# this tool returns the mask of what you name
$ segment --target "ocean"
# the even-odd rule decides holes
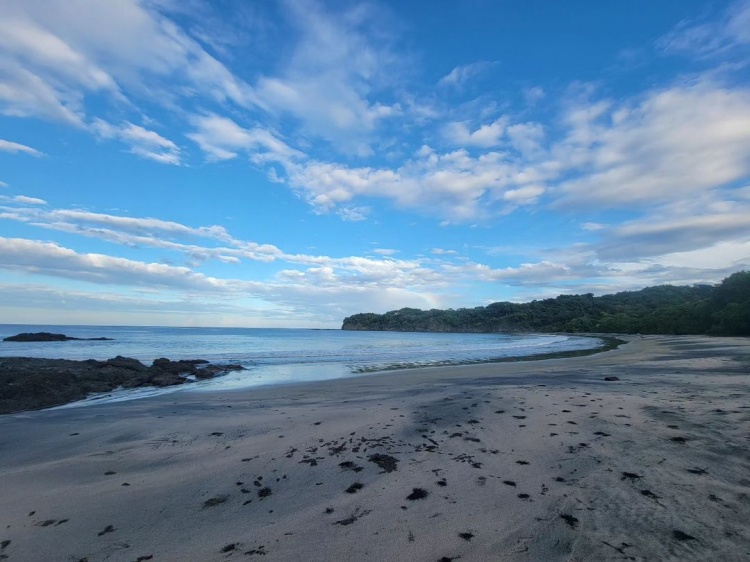
[[[0,342],[0,356],[19,356],[51,358],[104,360],[119,355],[135,358],[147,364],[160,357],[171,359],[205,359],[213,363],[239,363],[247,369],[206,381],[164,389],[138,389],[111,393],[106,396],[92,397],[91,401],[119,401],[168,392],[202,392],[345,378],[392,369],[425,366],[464,364],[537,354],[586,350],[600,347],[603,342],[597,338],[561,335],[518,334],[465,334],[377,332],[299,329],[217,328],[15,325],[2,324],[0,328],[0,339],[23,332],[51,332],[79,338],[108,337],[112,341],[20,342]]]

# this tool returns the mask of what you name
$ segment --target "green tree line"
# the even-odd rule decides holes
[[[424,310],[405,308],[381,314],[369,313],[355,314],[344,319],[342,329],[347,330],[447,332],[571,332],[666,334],[697,334],[739,336],[750,336],[750,271],[731,274],[718,285],[673,286],[666,285],[596,297],[592,294],[568,295],[525,303],[498,302],[482,307],[441,310]]]

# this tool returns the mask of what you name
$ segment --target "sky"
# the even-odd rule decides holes
[[[407,308],[470,308],[498,301],[524,302],[567,294],[605,294],[663,284],[716,283],[735,271],[750,269],[750,1],[467,0],[462,1],[168,0],[0,0],[0,319],[1,323],[339,328],[345,315]]]

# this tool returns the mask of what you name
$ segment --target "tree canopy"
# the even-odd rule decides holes
[[[750,336],[750,271],[731,274],[717,286],[705,285],[683,286],[664,285],[596,297],[592,294],[568,295],[525,303],[496,302],[482,307],[426,311],[412,308],[405,308],[381,314],[369,313],[356,314],[344,319],[342,329],[347,330],[451,332],[584,332],[662,334],[696,334]]]

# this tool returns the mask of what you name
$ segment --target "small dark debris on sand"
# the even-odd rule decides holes
[[[353,494],[358,492],[359,490],[363,489],[364,485],[362,483],[356,482],[355,482],[346,489],[346,493]]]
[[[686,443],[687,439],[686,438],[681,436],[676,436],[678,437],[672,437],[670,440],[674,442],[682,444]]]
[[[226,502],[230,497],[227,495],[221,495],[210,498],[203,503],[203,508],[206,508],[216,506]]]
[[[4,541],[0,542],[0,550],[2,550],[6,548],[11,544],[11,540],[2,540]]]
[[[334,524],[343,526],[347,526],[352,524],[356,522],[360,518],[370,513],[371,510],[360,511],[358,508],[351,516],[341,520],[334,522]]]
[[[153,555],[145,555],[143,556],[139,556],[136,560],[136,562],[142,562],[146,561],[151,560],[153,559]]]
[[[398,459],[392,456],[378,453],[371,455],[368,459],[369,461],[374,463],[386,472],[389,473],[395,471],[397,468]]]
[[[475,536],[472,532],[468,531],[467,532],[463,532],[458,534],[459,537],[466,541],[470,541],[471,539],[475,537]]]
[[[701,469],[701,468],[696,467],[691,469],[687,469],[687,472],[697,475],[704,475],[708,473],[705,469]]]
[[[230,552],[236,549],[237,544],[235,543],[231,543],[224,546],[221,550],[221,552],[224,553]]]
[[[621,480],[627,480],[625,479],[634,480],[639,479],[642,477],[641,476],[635,473],[627,472],[622,472],[622,475]]]
[[[517,482],[509,480],[504,480],[503,483],[509,486],[515,487]]]
[[[672,533],[673,537],[677,540],[681,541],[685,541],[698,540],[697,538],[686,533],[680,530],[675,529]]]
[[[611,382],[617,381],[621,380],[617,377],[615,376],[606,376],[608,377],[604,377],[604,381]]]
[[[649,489],[645,489],[640,491],[641,494],[645,496],[656,500],[661,498],[658,496],[650,490]]]
[[[574,529],[576,528],[579,521],[577,518],[569,514],[560,514],[560,516],[570,527]]]
[[[530,497],[530,495],[526,493],[521,493],[517,495],[518,498],[523,499],[529,499]]]
[[[115,528],[112,526],[114,525],[107,525],[102,531],[98,533],[98,536],[102,536],[105,534],[110,533],[115,531]]]
[[[257,493],[257,494],[259,498],[264,498],[269,496],[272,495],[272,491],[270,487],[264,487],[260,489],[259,489]]]
[[[421,488],[413,488],[412,493],[407,496],[406,500],[417,500],[426,498],[428,495],[427,491]]]
[[[364,470],[364,468],[351,461],[347,461],[339,463],[339,465],[342,469],[343,470],[350,470],[354,472],[359,472],[363,470]]]

